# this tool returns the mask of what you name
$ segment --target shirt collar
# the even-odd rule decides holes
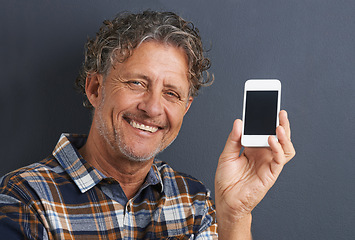
[[[103,175],[84,160],[77,151],[77,150],[85,144],[87,137],[86,135],[68,134],[62,134],[53,152],[53,155],[79,188],[82,193],[83,193],[90,189],[102,180],[104,177]]]
[[[99,171],[84,160],[78,152],[77,149],[81,148],[85,143],[87,139],[87,135],[72,134],[68,134],[64,133],[61,136],[54,150],[53,151],[53,155],[68,174],[71,177],[82,193],[86,192],[97,184],[103,179],[107,177]],[[160,172],[154,162],[147,176],[143,187],[150,185],[155,185],[159,184],[161,187],[161,191],[163,191],[163,183]]]
[[[161,174],[156,165],[154,161],[152,166],[148,174],[145,182],[149,185],[159,185],[161,187],[160,190],[162,193],[164,189],[164,188],[162,179]]]

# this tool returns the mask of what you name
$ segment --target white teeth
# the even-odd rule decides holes
[[[157,127],[147,126],[143,124],[140,124],[134,121],[130,121],[130,125],[135,128],[150,132],[155,133],[158,129]]]

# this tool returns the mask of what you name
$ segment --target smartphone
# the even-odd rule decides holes
[[[244,91],[243,114],[243,124],[241,144],[245,147],[269,147],[268,138],[271,134],[276,137],[276,128],[279,124],[279,118],[281,95],[281,82],[276,79],[250,79],[245,82]]]

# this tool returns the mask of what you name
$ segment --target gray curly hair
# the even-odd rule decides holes
[[[213,76],[206,71],[210,68],[210,60],[204,56],[204,51],[200,35],[198,29],[190,22],[186,21],[174,13],[170,12],[166,12],[144,11],[144,12],[136,14],[126,12],[119,14],[111,21],[105,20],[99,31],[94,39],[89,38],[85,46],[85,59],[75,83],[76,88],[84,95],[83,105],[89,108],[93,108],[86,96],[85,91],[85,84],[87,76],[94,73],[106,75],[115,62],[123,62],[132,55],[133,50],[143,42],[147,40],[153,40],[164,43],[168,43],[174,46],[182,48],[186,53],[188,60],[190,87],[189,96],[197,96],[199,90],[201,86],[210,86],[214,80]]]

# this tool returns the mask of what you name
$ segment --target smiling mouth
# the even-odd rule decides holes
[[[138,129],[149,132],[154,133],[158,130],[158,127],[143,125],[145,124],[138,123],[133,120],[132,119],[129,123],[132,127]]]

